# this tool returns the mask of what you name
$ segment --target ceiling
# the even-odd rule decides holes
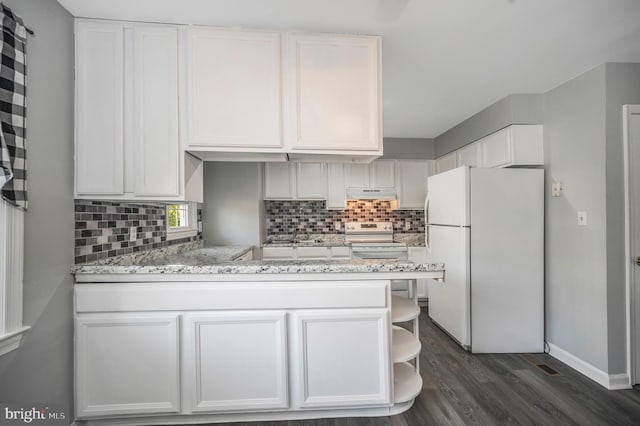
[[[83,17],[160,22],[203,24],[251,28],[366,34],[382,35],[383,42],[383,108],[385,137],[433,138],[503,97],[515,93],[542,93],[604,62],[640,62],[640,1],[636,0],[111,0],[57,0],[75,16]]]

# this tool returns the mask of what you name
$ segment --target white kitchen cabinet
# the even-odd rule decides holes
[[[543,144],[543,125],[512,125],[485,137],[479,141],[482,152],[482,161],[483,167],[490,167],[529,166],[544,165]]]
[[[76,83],[75,97],[76,107],[75,138],[75,176],[76,194],[89,194],[97,196],[120,195],[124,192],[123,86],[124,52],[124,26],[120,24],[95,21],[77,21],[75,31]]]
[[[367,188],[371,187],[370,170],[369,164],[345,164],[346,172],[346,188]]]
[[[420,246],[415,246],[413,247],[408,247],[408,259],[413,262],[418,263],[428,263],[428,253],[426,247]],[[417,279],[417,297],[418,301],[424,301],[428,298],[427,289],[428,279]]]
[[[454,152],[447,154],[436,159],[436,173],[440,173],[457,167],[457,163],[456,152]]]
[[[178,314],[172,313],[121,313],[117,314],[97,313],[77,316],[75,324],[76,372],[75,376],[76,398],[76,413],[78,418],[86,418],[128,414],[133,415],[159,413],[176,413],[180,412],[179,389],[180,384]]]
[[[427,179],[432,173],[434,166],[433,160],[396,160],[396,184],[398,199],[398,209],[416,210],[414,209],[423,210],[427,193]]]
[[[290,74],[289,98],[291,115],[290,146],[292,151],[344,152],[382,154],[380,52],[381,39],[377,36],[365,36],[326,34],[295,33],[288,35]]]
[[[329,247],[323,246],[310,246],[308,247],[302,246],[296,248],[296,258],[299,260],[325,260],[330,258],[331,252]]]
[[[295,175],[296,170],[293,164],[285,162],[264,163],[264,199],[294,199],[295,197],[296,186]]]
[[[344,210],[346,206],[345,204],[346,196],[346,180],[345,171],[346,165],[342,163],[327,163],[327,184],[326,207],[329,210]]]
[[[186,60],[185,72],[186,82],[186,102],[187,148],[197,150],[208,147],[226,148],[230,150],[241,148],[280,148],[282,143],[281,37],[279,32],[232,30],[200,27],[186,29]]]
[[[304,409],[331,407],[353,407],[390,404],[391,400],[389,338],[390,331],[389,320],[389,311],[385,309],[362,309],[358,310],[301,310],[292,314],[294,329],[291,345],[293,359],[295,388],[292,396],[295,406]]]
[[[186,412],[196,413],[226,411],[252,411],[272,409],[285,409],[289,406],[288,395],[286,311],[227,311],[219,312],[193,313],[185,315],[184,328],[185,349],[183,362],[185,379],[185,387],[183,397]]]
[[[298,163],[284,162],[275,162],[273,163],[265,163],[264,168],[264,199],[298,199],[303,200],[324,199],[326,187],[325,164],[317,162],[302,162]]]
[[[376,160],[369,164],[370,172],[370,180],[372,188],[395,188],[396,184],[395,177],[396,179],[395,172],[396,162],[393,160]]]
[[[459,149],[456,152],[456,163],[457,167],[463,166],[476,167],[481,167],[483,166],[481,154],[481,144],[478,142],[476,142]]]
[[[178,106],[178,30],[176,26],[97,21],[80,19],[76,21],[76,89],[75,190],[76,198],[122,200],[202,201],[202,162],[183,151],[180,144]]]

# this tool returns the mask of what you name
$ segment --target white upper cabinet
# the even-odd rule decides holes
[[[124,30],[123,25],[119,24],[86,21],[81,21],[76,23],[75,38],[76,67],[75,180],[77,194],[108,195],[121,195],[124,191],[124,180],[123,99],[123,71],[124,57],[123,36]]]
[[[436,173],[440,173],[457,167],[457,163],[456,152],[453,152],[440,157],[436,161]]]
[[[368,151],[382,155],[380,57],[380,37],[325,34],[289,34],[290,92],[289,97],[291,114],[290,143],[292,151],[303,150],[329,152]]]
[[[395,175],[395,168],[396,162],[393,160],[377,160],[369,164],[370,170],[370,176],[371,186],[374,188],[393,188],[396,186]]]
[[[398,209],[424,209],[424,205],[427,193],[427,179],[432,173],[434,160],[397,160],[396,165]]]
[[[202,201],[202,163],[184,152],[180,144],[178,102],[178,27],[167,25],[137,24],[87,20],[76,20],[76,86],[75,185],[77,198],[124,200],[170,200]]]
[[[299,163],[283,162],[276,162],[274,163],[265,163],[264,168],[264,199],[296,199],[303,200],[324,199],[326,186],[325,164],[317,162],[303,162]]]
[[[457,166],[482,167],[481,150],[481,144],[477,142],[466,146],[456,151]]]
[[[505,167],[523,165],[531,166],[544,164],[543,146],[543,125],[511,125],[480,140],[483,167]]]
[[[342,163],[327,163],[327,187],[326,208],[331,210],[336,209],[342,210],[345,209],[346,191],[345,193],[346,183],[345,171],[346,165]]]
[[[370,168],[369,164],[345,164],[346,172],[346,188],[366,188],[370,187]]]
[[[186,30],[186,87],[187,147],[195,149],[202,147],[218,147],[232,150],[239,147],[268,148],[278,148],[282,146],[281,57],[280,33],[274,32],[255,32],[207,28],[191,28]]]

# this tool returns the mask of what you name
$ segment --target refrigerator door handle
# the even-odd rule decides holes
[[[425,244],[429,258],[430,258],[431,254],[429,235],[429,229],[430,227],[428,221],[428,210],[430,199],[429,194],[428,192],[425,200],[424,211],[425,233]]]

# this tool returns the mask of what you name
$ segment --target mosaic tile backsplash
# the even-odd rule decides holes
[[[113,257],[119,255],[133,253],[190,242],[202,240],[201,232],[196,236],[167,241],[165,225],[165,205],[115,203],[98,201],[75,200],[75,264]],[[135,241],[130,241],[130,227],[136,227],[137,236]],[[202,209],[197,210],[198,223],[202,222]]]
[[[294,230],[298,232],[328,234],[341,234],[345,231],[342,223],[360,221],[389,221],[394,223],[394,233],[423,233],[425,229],[424,216],[424,210],[392,210],[390,201],[348,201],[348,208],[341,211],[327,210],[323,200],[313,201],[281,201],[265,200],[266,230],[267,235],[275,235],[292,234]],[[335,229],[335,222],[341,222],[340,230]],[[410,229],[405,228],[406,222],[410,222]]]

